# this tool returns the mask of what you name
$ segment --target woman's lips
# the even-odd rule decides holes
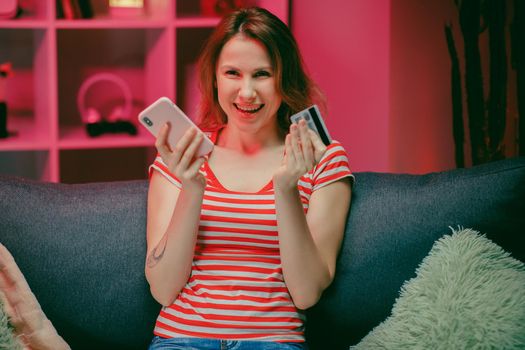
[[[235,108],[240,111],[244,113],[247,113],[252,114],[257,112],[261,110],[264,106],[264,104],[256,105],[242,105],[234,103]]]

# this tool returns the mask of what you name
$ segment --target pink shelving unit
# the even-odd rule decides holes
[[[220,19],[216,16],[203,15],[199,0],[145,0],[145,10],[133,17],[114,17],[108,9],[106,0],[90,0],[95,16],[90,19],[68,19],[58,18],[56,10],[58,0],[25,0],[22,16],[11,20],[0,20],[0,63],[11,60],[15,74],[8,81],[7,97],[8,111],[8,130],[16,134],[0,141],[0,174],[20,176],[44,181],[69,183],[139,179],[147,178],[147,167],[155,155],[154,138],[138,126],[139,135],[107,134],[94,138],[87,136],[76,102],[77,93],[83,81],[96,73],[109,72],[120,76],[129,85],[133,96],[132,121],[134,122],[139,111],[162,95],[170,97],[193,118],[199,101],[195,73],[195,63],[202,45]],[[288,22],[290,0],[255,0],[256,5],[267,8]],[[94,106],[101,114],[108,113],[107,106]],[[111,96],[112,90],[99,92]]]

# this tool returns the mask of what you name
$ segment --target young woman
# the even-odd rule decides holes
[[[200,127],[207,132],[216,146],[207,157],[195,157],[196,151],[203,138],[190,129],[176,145],[167,144],[169,125],[165,125],[155,142],[159,154],[150,169],[150,184],[148,200],[147,253],[145,272],[153,296],[163,307],[156,322],[151,349],[305,349],[303,310],[315,304],[334,278],[337,254],[341,244],[351,196],[351,177],[346,153],[338,142],[325,146],[317,135],[309,129],[304,121],[290,125],[289,116],[319,101],[319,92],[304,71],[297,45],[287,26],[270,12],[259,8],[248,8],[232,13],[221,21],[206,45],[199,61],[202,104]]]

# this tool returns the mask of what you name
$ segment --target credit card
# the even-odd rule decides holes
[[[301,119],[305,120],[309,128],[316,132],[320,137],[324,144],[328,146],[332,141],[323,119],[322,120],[321,114],[316,104],[306,109],[295,114],[290,117],[290,121],[293,123],[298,123]]]

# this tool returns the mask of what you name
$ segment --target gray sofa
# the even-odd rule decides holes
[[[0,176],[0,240],[14,256],[44,310],[66,341],[75,349],[145,349],[151,337],[152,328],[160,306],[150,296],[144,273],[147,180],[71,185],[46,183]],[[308,310],[307,339],[312,349],[347,349],[349,344],[354,344],[388,316],[404,281],[414,277],[416,267],[427,254],[436,240],[459,226],[477,229],[520,260],[525,262],[525,158],[514,158],[471,168],[423,175],[372,173],[356,173],[351,211],[349,216],[335,281],[316,306]]]

